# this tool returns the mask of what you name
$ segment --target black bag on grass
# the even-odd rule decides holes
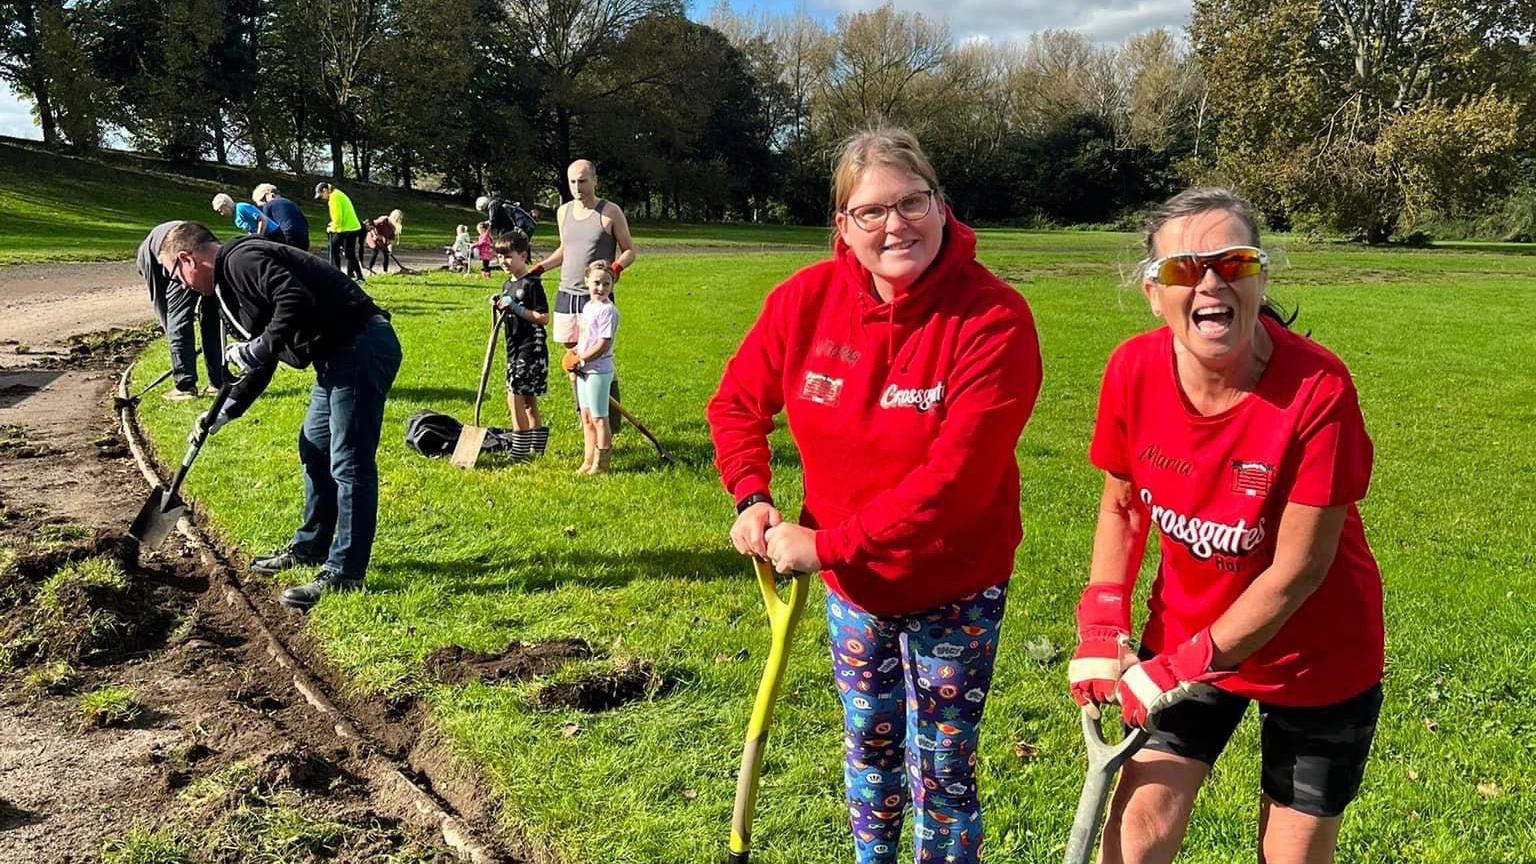
[[[461,423],[450,416],[436,412],[424,410],[411,415],[406,424],[405,442],[408,447],[424,456],[433,457],[445,457],[451,455],[455,447],[463,427]]]

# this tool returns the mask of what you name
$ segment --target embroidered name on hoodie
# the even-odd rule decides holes
[[[897,385],[892,384],[883,392],[879,406],[883,409],[911,407],[922,414],[942,402],[945,388],[943,382],[940,382],[929,388],[901,388]]]

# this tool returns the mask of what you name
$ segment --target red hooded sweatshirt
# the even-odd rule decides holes
[[[769,294],[761,315],[730,362],[707,411],[722,482],[736,501],[770,490],[768,434],[783,409],[803,463],[805,498],[800,524],[816,530],[816,548],[828,587],[861,608],[878,615],[895,616],[928,610],[1007,581],[1022,534],[1015,448],[1038,395],[1042,375],[1038,339],[1030,311],[1022,297],[975,260],[975,234],[946,210],[945,239],[932,266],[906,291],[887,304],[877,297],[870,275],[840,238],[834,244],[834,259],[803,269]]]

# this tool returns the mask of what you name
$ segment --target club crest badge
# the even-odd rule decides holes
[[[807,370],[800,394],[801,398],[816,404],[827,406],[837,406],[844,383],[842,378],[834,378]]]
[[[1231,464],[1232,473],[1231,488],[1233,492],[1253,497],[1259,497],[1269,494],[1273,481],[1274,467],[1261,462],[1233,460]]]

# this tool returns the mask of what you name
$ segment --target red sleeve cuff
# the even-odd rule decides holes
[[[770,494],[770,484],[768,478],[760,475],[748,475],[736,481],[730,489],[733,503],[739,503],[754,494]]]

